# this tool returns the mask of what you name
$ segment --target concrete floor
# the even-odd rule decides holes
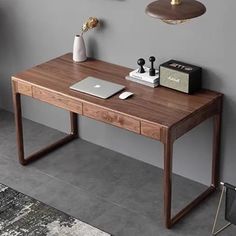
[[[209,198],[199,207],[171,230],[166,230],[163,226],[162,214],[163,210],[162,187],[162,170],[158,168],[88,142],[79,139],[50,154],[44,158],[26,167],[20,166],[17,161],[14,123],[12,114],[0,109],[0,182],[69,214],[81,220],[110,233],[115,236],[173,236],[177,235],[194,236],[204,236],[211,235],[211,230],[216,209],[220,194],[215,194]],[[60,132],[38,124],[28,120],[24,120],[25,140],[26,151],[28,153],[63,136]],[[206,187],[200,184],[174,174],[174,202],[173,207],[175,212],[191,200]],[[233,226],[220,235],[234,236],[236,228]]]

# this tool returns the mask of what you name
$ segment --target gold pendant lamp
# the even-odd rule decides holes
[[[146,12],[149,16],[160,19],[161,20],[166,23],[171,24],[179,24],[187,21],[193,18],[194,18],[198,17],[202,15],[206,12],[206,8],[203,4],[198,1],[194,0],[158,0],[149,4],[146,8]]]

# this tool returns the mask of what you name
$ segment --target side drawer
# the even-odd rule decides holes
[[[107,110],[103,108],[98,107],[94,105],[88,104],[84,103],[86,104],[83,104],[83,115],[97,120],[102,121],[106,123],[111,124],[115,126],[129,130],[138,133],[140,133],[140,121],[128,116],[111,111]]]
[[[55,92],[46,90],[42,88],[34,87],[33,88],[33,96],[34,98],[42,101],[70,111],[80,114],[82,114],[82,102],[76,100],[72,98],[68,97],[64,95],[59,94]]]
[[[154,124],[142,121],[141,124],[141,134],[145,136],[147,136],[154,139],[161,140],[161,126],[157,124]]]
[[[20,82],[16,81],[18,82],[13,82],[16,83],[16,89],[18,93],[26,95],[32,97],[32,85],[26,83]]]

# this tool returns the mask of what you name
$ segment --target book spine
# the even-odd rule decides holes
[[[158,86],[160,84],[156,83],[152,83],[140,80],[137,79],[129,76],[126,76],[125,78],[130,81],[134,82],[147,86],[154,88]]]
[[[155,83],[157,80],[158,82],[159,76],[154,78],[150,78],[146,76],[142,76],[137,74],[138,73],[132,72],[130,72],[129,76],[130,76],[137,79],[151,83]]]

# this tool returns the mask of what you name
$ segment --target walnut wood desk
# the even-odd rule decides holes
[[[136,133],[159,141],[164,144],[164,211],[165,227],[170,228],[196,206],[215,190],[218,184],[219,164],[220,140],[220,134],[222,103],[222,94],[207,90],[202,90],[192,95],[188,95],[162,87],[152,88],[146,87],[124,79],[131,70],[127,68],[97,60],[91,59],[81,64],[73,63],[71,54],[67,54],[42,64],[18,74],[12,77],[12,84],[16,126],[19,160],[22,165],[26,165],[61,146],[78,137],[77,114],[92,118]],[[193,128],[210,117],[213,117],[214,128],[213,141],[212,168],[211,173],[212,173],[211,186],[204,192],[172,218],[171,212],[172,170],[172,163],[173,145],[174,141]],[[69,111],[71,124],[71,131],[66,137],[35,153],[26,158],[24,154],[23,133],[21,107],[21,95],[25,95],[44,102],[51,104]],[[126,89],[134,93],[133,97],[127,100],[120,100],[117,95],[105,100],[71,90],[68,88],[74,83],[83,79],[88,76],[94,76],[106,80],[125,85]]]

